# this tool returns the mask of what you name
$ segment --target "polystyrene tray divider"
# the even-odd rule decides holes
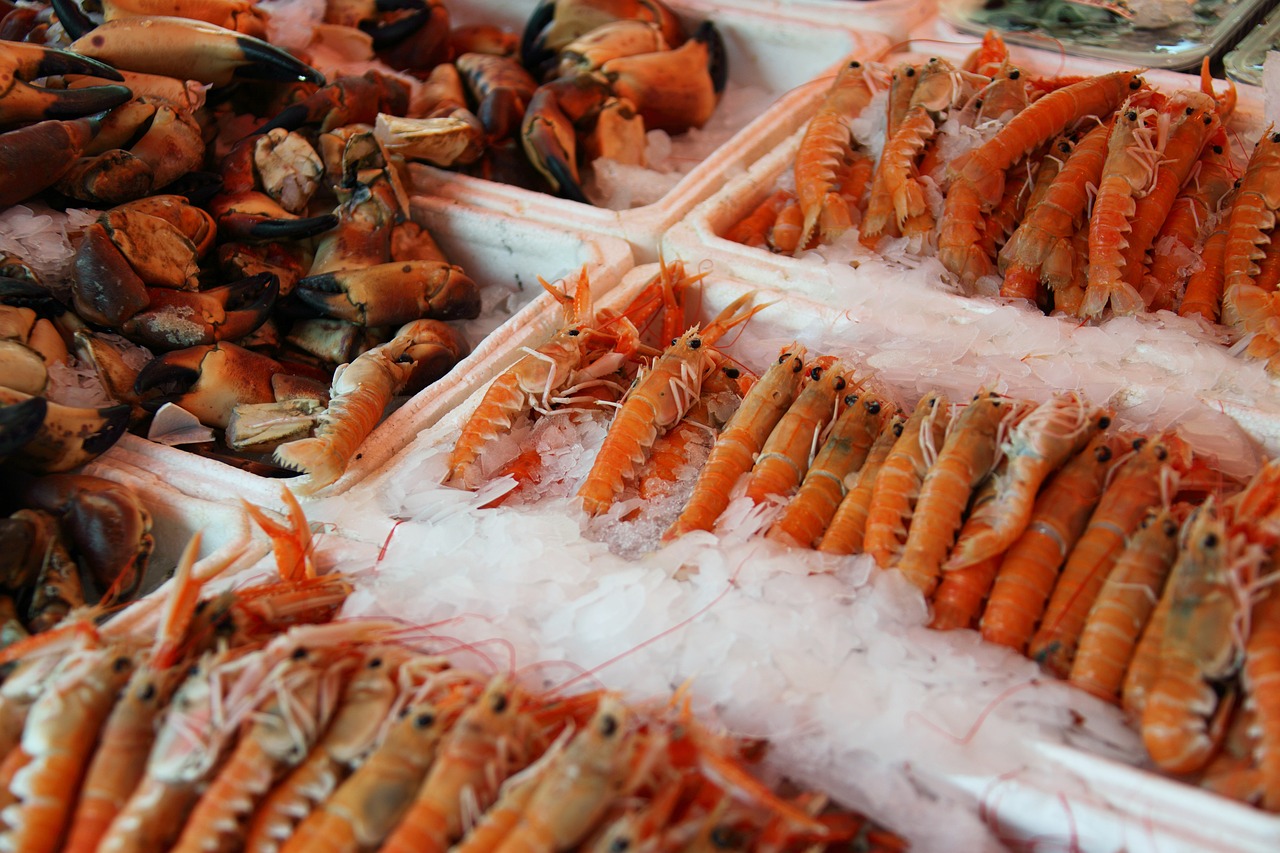
[[[550,280],[575,275],[585,267],[596,294],[608,293],[634,263],[630,249],[623,241],[603,235],[582,236],[473,208],[453,205],[442,199],[414,197],[412,211],[415,220],[427,227],[453,262],[460,263],[487,293],[486,304],[500,292],[528,294],[529,300],[516,313],[482,341],[446,375],[407,401],[367,438],[342,478],[327,489],[326,494],[337,494],[392,457],[412,436],[406,425],[430,423],[461,396],[457,389],[472,381],[478,366],[506,351],[505,342],[521,333],[519,328],[559,309],[537,282],[539,275]],[[127,434],[96,463],[106,470],[116,467],[153,471],[181,494],[211,502],[226,502],[240,497],[280,511],[280,487],[290,480],[262,477],[193,453]]]
[[[586,205],[538,192],[419,164],[410,167],[411,184],[416,192],[582,232],[604,234],[628,240],[639,263],[655,261],[662,234],[734,174],[775,146],[815,111],[828,82],[848,56],[873,59],[885,52],[891,40],[882,33],[857,30],[854,21],[843,25],[819,18],[786,17],[786,12],[709,3],[704,0],[683,0],[669,4],[688,22],[710,19],[720,28],[729,56],[729,82],[766,88],[777,94],[773,103],[683,177],[662,199],[649,205],[618,211]],[[502,8],[493,12],[501,18]]]

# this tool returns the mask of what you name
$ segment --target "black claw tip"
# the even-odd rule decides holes
[[[18,451],[38,434],[46,417],[48,404],[44,397],[30,397],[29,399],[10,405],[0,407],[0,458],[6,457]]]
[[[290,239],[303,239],[320,234],[333,228],[338,224],[338,217],[332,213],[308,218],[294,219],[265,220],[254,225],[248,230],[251,239],[272,241]]]

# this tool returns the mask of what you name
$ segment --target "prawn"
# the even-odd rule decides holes
[[[1002,644],[1022,653],[1040,618],[1064,561],[1083,532],[1102,493],[1104,482],[1115,461],[1132,440],[1132,436],[1104,432],[1095,436],[1088,445],[1049,480],[1036,500],[1026,528],[1005,554],[980,623],[981,633],[986,641]]]
[[[757,457],[747,482],[745,495],[758,505],[772,495],[785,497],[790,495],[803,479],[816,448],[821,446],[822,438],[833,419],[837,416],[848,381],[838,360],[830,356],[821,356],[806,369],[809,381],[803,385],[797,397],[771,432]]]
[[[1180,522],[1185,512],[1177,507],[1167,509],[1151,510],[1129,541],[1099,593],[1081,633],[1079,646],[1067,680],[1102,699],[1117,702],[1124,676],[1137,641],[1161,596],[1167,576],[1177,555]]]
[[[492,680],[480,698],[466,709],[441,741],[436,761],[427,774],[420,788],[405,810],[403,818],[381,847],[384,853],[442,853],[464,833],[464,804],[482,813],[494,802],[500,785],[510,774],[528,763],[533,732],[526,715],[521,713],[522,696],[504,677]]]
[[[1108,139],[1108,154],[1094,204],[1090,225],[1087,283],[1081,314],[1088,319],[1100,317],[1109,304],[1116,314],[1132,314],[1146,307],[1137,290],[1127,281],[1126,256],[1138,200],[1149,194],[1155,185],[1163,148],[1153,123],[1157,115],[1156,109],[1138,107],[1131,98],[1124,105],[1117,116]]]
[[[929,596],[937,586],[942,565],[954,541],[973,492],[990,473],[998,459],[1000,433],[1010,421],[1025,412],[1024,406],[993,391],[977,394],[959,414],[950,427],[944,443],[923,478],[904,546],[896,566],[906,579]]]
[[[1244,653],[1236,641],[1239,604],[1233,584],[1230,548],[1223,523],[1210,498],[1189,522],[1187,542],[1169,578],[1171,602],[1162,636],[1160,670],[1147,695],[1141,725],[1143,740],[1154,763],[1167,772],[1183,774],[1203,769],[1220,743],[1234,702],[1230,693],[1223,699],[1213,685],[1225,683],[1238,671]]]
[[[947,400],[943,394],[932,392],[921,398],[876,476],[868,509],[863,549],[872,556],[880,567],[886,568],[897,563],[919,493],[921,483],[934,458],[947,424]]]
[[[656,438],[679,422],[698,398],[703,380],[717,365],[719,356],[711,346],[733,327],[746,321],[767,305],[741,310],[754,294],[745,294],[725,308],[704,331],[695,326],[677,338],[636,382],[622,402],[590,471],[577,492],[588,515],[599,515],[608,509],[647,459]]]
[[[882,399],[875,393],[846,395],[844,411],[834,423],[825,442],[814,458],[796,494],[768,532],[770,538],[808,548],[814,547],[823,536],[846,491],[845,482],[850,473],[861,468],[886,419],[887,409]]]
[[[802,222],[796,245],[804,248],[818,225],[823,241],[829,241],[837,235],[826,220],[830,218],[849,220],[846,202],[837,191],[837,172],[852,152],[852,133],[848,121],[860,114],[876,92],[866,64],[851,60],[839,73],[807,127],[798,149],[795,164],[795,185]]]
[[[661,540],[669,542],[692,530],[710,530],[729,502],[729,495],[740,476],[750,470],[754,458],[775,426],[788,409],[798,392],[804,368],[805,348],[796,342],[786,347],[748,392],[718,438],[698,476],[693,492],[677,520],[664,533]]]
[[[1179,474],[1187,469],[1190,459],[1186,445],[1171,434],[1161,439],[1143,443],[1132,456],[1120,465],[1103,494],[1083,533],[1070,553],[1047,606],[1042,624],[1030,644],[1028,653],[1051,672],[1062,677],[1069,673],[1079,636],[1089,611],[1130,532],[1135,529],[1149,508],[1166,499]]]
[[[943,568],[950,571],[987,559],[1007,550],[1027,526],[1039,488],[1052,472],[1078,453],[1097,432],[1110,426],[1110,412],[1089,406],[1077,392],[1066,392],[1055,396],[1037,407],[1008,432],[1000,451],[1009,462],[994,480],[994,490],[990,500],[974,505],[956,546]]]
[[[870,449],[861,467],[853,474],[846,475],[846,492],[817,547],[820,552],[835,554],[854,554],[862,551],[868,511],[876,478],[891,450],[902,433],[906,420],[900,412],[892,415],[881,429]]]

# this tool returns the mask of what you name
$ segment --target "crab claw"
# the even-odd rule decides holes
[[[294,295],[301,303],[322,315],[346,320],[364,326],[399,325],[421,318],[446,319],[470,319],[478,316],[480,305],[479,287],[460,267],[437,261],[406,261],[381,264],[356,270],[344,270],[303,278],[295,288]]]
[[[84,475],[57,474],[36,479],[24,491],[23,496],[30,506],[56,514],[74,543],[77,556],[90,571],[99,588],[114,590],[116,600],[130,600],[141,582],[155,541],[151,533],[152,520],[150,514],[131,490],[114,482],[97,477]]]
[[[701,25],[690,40],[675,50],[629,56],[609,60],[601,68],[617,95],[631,101],[649,129],[660,129],[673,133],[681,133],[693,127],[701,127],[710,117],[724,88],[727,77],[726,50],[718,30],[708,21]]]
[[[65,121],[44,121],[8,132],[0,136],[0,208],[7,208],[49,187],[70,170],[100,126],[100,118],[92,117]]]
[[[234,283],[205,291],[191,292],[157,288],[149,290],[150,305],[122,325],[121,332],[131,340],[156,350],[167,350],[212,344],[224,340],[241,338],[252,333],[267,319],[279,292],[278,279],[273,273],[264,272]]]
[[[42,428],[47,413],[48,403],[43,397],[29,396],[16,402],[0,406],[0,462],[33,440]]]
[[[577,165],[577,122],[594,120],[610,96],[608,88],[604,82],[593,75],[585,74],[545,84],[536,91],[525,114],[522,126],[521,141],[528,160],[550,183],[555,191],[566,198],[583,203],[590,203],[582,191]]]
[[[323,75],[283,50],[259,39],[212,24],[183,18],[140,16],[118,19],[105,23],[74,41],[71,50],[131,71],[165,75],[222,86],[234,80],[305,81],[324,84]]]
[[[100,408],[76,408],[45,401],[45,412],[40,427],[29,441],[23,443],[16,455],[15,463],[24,468],[40,473],[61,472],[85,464],[110,448],[120,437],[128,426],[129,406],[115,406]],[[0,407],[12,407],[21,403],[38,409],[38,404],[30,404],[31,396],[0,385]],[[30,411],[19,412],[17,419],[25,424]]]
[[[135,392],[144,398],[142,406],[153,413],[166,403],[174,403],[194,415],[206,426],[225,429],[235,406],[243,403],[254,404],[274,401],[271,377],[285,369],[275,360],[230,343],[222,342],[211,346],[199,346],[167,353],[147,364],[139,374],[134,386]]]
[[[652,23],[658,26],[667,45],[678,46],[684,39],[682,26],[677,15],[658,0],[543,0],[535,10],[527,23],[521,39],[521,58],[524,65],[532,71],[545,67],[553,63],[556,55],[561,49],[585,34],[603,25],[622,20],[636,20]]]
[[[380,111],[399,115],[407,112],[410,91],[404,82],[372,70],[361,76],[342,77],[304,99],[285,108],[272,119],[254,131],[254,135],[267,133],[277,128],[296,130],[308,125],[317,125],[321,133],[352,124],[372,124]]]
[[[53,75],[74,74],[90,75],[118,81],[124,78],[108,65],[70,52],[33,44],[0,41],[0,125],[14,125],[44,119],[63,119],[78,118],[112,108],[130,99],[132,92],[127,86],[107,85],[73,89],[47,89],[31,85],[27,82]]]

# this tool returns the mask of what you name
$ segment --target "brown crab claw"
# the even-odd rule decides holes
[[[191,292],[157,288],[149,289],[150,305],[122,325],[121,332],[132,341],[162,351],[213,344],[219,341],[238,339],[252,333],[267,319],[279,293],[278,279],[273,273],[264,272],[234,283],[204,291]]]
[[[140,584],[154,545],[151,515],[131,490],[109,480],[87,475],[57,474],[36,479],[23,492],[27,505],[56,514],[75,545],[78,558],[88,569],[99,589],[111,589],[115,601],[130,600]]]
[[[72,167],[96,132],[101,120],[97,116],[66,121],[44,121],[4,133],[0,138],[0,208],[7,208],[51,186]]]
[[[259,39],[216,25],[188,19],[157,16],[137,16],[112,20],[83,35],[71,44],[71,50],[126,70],[189,79],[220,86],[236,80],[307,81],[323,85],[323,75],[283,50]]]
[[[128,427],[129,406],[115,406],[99,408],[77,408],[46,401],[45,415],[40,427],[29,441],[22,445],[14,461],[21,467],[40,473],[66,471],[92,460],[112,446]],[[31,400],[31,396],[0,385],[0,407],[10,407]]]
[[[42,428],[47,412],[48,402],[42,397],[30,396],[16,402],[0,406],[0,461],[15,453],[35,438]]]
[[[558,52],[579,37],[603,25],[620,20],[635,20],[648,22],[658,26],[666,43],[674,47],[683,43],[683,28],[676,13],[657,0],[543,0],[534,11],[527,23],[521,39],[521,56],[523,64],[532,71],[552,65]]]
[[[106,85],[75,89],[48,89],[32,85],[28,82],[52,75],[73,74],[89,74],[114,80],[122,80],[121,75],[108,65],[65,51],[33,44],[0,41],[0,124],[9,126],[45,119],[65,119],[78,118],[110,109],[128,100],[132,95],[129,87],[118,85]]]
[[[407,261],[381,264],[357,270],[338,271],[302,278],[292,294],[305,306],[321,315],[346,320],[364,326],[401,325],[420,318],[447,319],[469,319],[478,316],[480,308],[479,286],[457,266],[437,261]]]
[[[601,70],[611,83],[615,94],[631,101],[649,129],[661,129],[674,134],[705,124],[713,112],[726,83],[727,70],[725,46],[717,29],[709,22],[704,22],[690,40],[675,50],[621,57],[604,63]]]
[[[194,415],[206,426],[225,429],[236,405],[273,402],[274,398],[271,377],[285,369],[278,361],[232,344],[223,342],[210,346],[201,346],[165,353],[146,365],[138,376],[133,389],[143,398],[142,406],[149,411],[155,412],[166,403],[174,403]]]
[[[585,204],[590,204],[582,189],[576,161],[577,155],[576,130],[545,87],[534,96],[524,118],[521,136],[522,146],[529,161],[550,184],[554,192],[565,198]]]
[[[254,135],[267,133],[276,128],[296,130],[309,125],[317,126],[321,132],[356,123],[372,124],[379,112],[390,112],[398,115],[407,112],[410,92],[406,84],[388,75],[371,70],[360,76],[342,77],[321,88],[308,97],[281,110],[274,118],[255,130]]]

